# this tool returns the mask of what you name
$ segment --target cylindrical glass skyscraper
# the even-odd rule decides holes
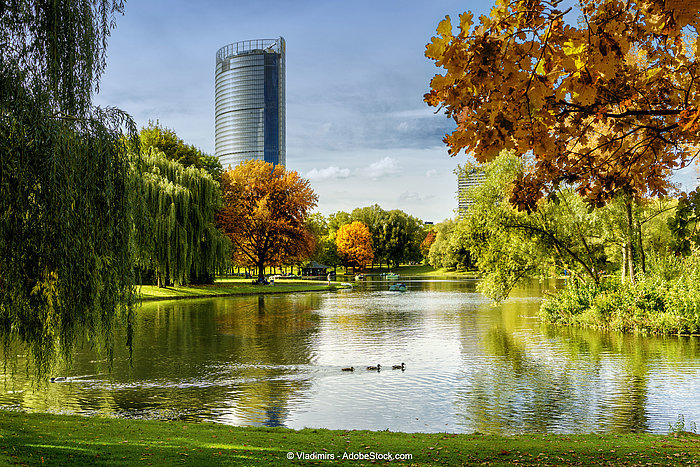
[[[225,170],[245,160],[255,159],[277,164],[286,165],[286,144],[285,127],[286,123],[285,86],[285,40],[281,37],[277,39],[267,39],[240,41],[221,48],[216,55],[215,88],[215,152]]]

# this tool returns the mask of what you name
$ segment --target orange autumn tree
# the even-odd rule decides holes
[[[269,266],[276,266],[303,259],[313,251],[314,245],[313,234],[305,226],[311,210],[316,206],[318,197],[310,187],[308,180],[301,178],[296,171],[288,171],[282,166],[254,160],[244,162],[222,174],[221,185],[225,205],[218,214],[218,224],[231,240],[234,246],[233,259],[235,263],[253,266],[257,271],[259,284],[264,282],[264,267]]]
[[[471,11],[461,15],[455,32],[449,16],[438,25],[437,34],[426,47],[426,56],[445,72],[434,77],[424,101],[445,111],[458,125],[444,140],[453,156],[462,150],[473,153],[479,163],[491,160],[503,150],[533,157],[528,169],[516,180],[510,201],[521,209],[535,210],[539,200],[552,194],[561,185],[571,186],[593,205],[601,206],[621,192],[630,199],[667,194],[671,170],[685,166],[697,155],[696,145],[700,135],[699,55],[700,0],[583,0],[564,4],[557,0],[498,0],[488,16],[481,16],[475,28]]]
[[[363,222],[357,221],[341,226],[336,233],[336,244],[338,253],[344,261],[346,265],[362,268],[373,260],[374,256],[372,244],[372,236],[367,226]]]

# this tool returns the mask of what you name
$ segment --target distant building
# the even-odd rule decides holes
[[[215,88],[215,151],[224,169],[246,160],[261,160],[274,164],[286,165],[286,138],[285,134],[286,118],[285,83],[285,40],[281,37],[277,39],[249,40],[233,43],[219,49],[216,55]]]
[[[324,265],[320,264],[315,261],[312,261],[306,265],[302,269],[302,276],[323,276],[327,275],[328,269],[331,267]]]
[[[469,208],[474,203],[469,194],[469,188],[480,185],[484,182],[486,175],[484,171],[478,168],[459,167],[457,171],[458,177],[458,213],[459,217],[463,217]]]

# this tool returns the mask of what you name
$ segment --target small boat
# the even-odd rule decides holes
[[[398,280],[399,278],[399,274],[393,273],[387,273],[384,277],[388,280]]]
[[[406,285],[403,283],[399,283],[397,284],[392,284],[389,288],[390,291],[396,291],[405,292],[407,289]]]

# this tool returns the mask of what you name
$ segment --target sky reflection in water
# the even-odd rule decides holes
[[[534,282],[519,289],[505,304],[493,305],[475,291],[475,281],[407,280],[407,293],[389,292],[387,281],[365,281],[352,292],[243,297],[146,303],[139,311],[132,368],[125,351],[118,347],[112,373],[101,370],[95,356],[86,350],[76,357],[73,369],[65,371],[66,381],[34,391],[21,370],[0,394],[0,406],[37,411],[113,414],[128,417],[216,421],[225,424],[432,432],[490,432],[495,433],[550,432],[560,433],[649,431],[666,433],[682,414],[687,422],[700,420],[700,340],[696,337],[644,337],[602,333],[591,330],[551,328],[540,323],[536,317],[542,290],[554,284]],[[365,369],[378,363],[383,366],[380,372]],[[405,371],[390,368],[405,361]],[[340,370],[353,365],[354,373]]]

